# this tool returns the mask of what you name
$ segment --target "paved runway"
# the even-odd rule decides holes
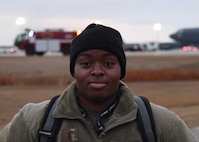
[[[170,55],[174,55],[172,56],[179,55],[185,56],[188,55],[199,55],[199,51],[195,52],[192,51],[188,52],[183,51],[180,49],[175,49],[173,50],[159,50],[152,52],[153,51],[149,52],[125,52],[126,55],[138,56],[142,55],[140,56],[146,56],[144,55],[149,56],[149,55],[154,56],[158,56],[163,55],[161,56]],[[17,52],[15,53],[11,53],[13,54],[9,53],[5,54],[0,53],[0,57],[11,56],[11,57],[14,56],[26,56],[24,52],[24,51],[17,50]],[[62,53],[58,52],[60,53],[56,52],[48,52],[43,55],[45,56],[63,56]]]

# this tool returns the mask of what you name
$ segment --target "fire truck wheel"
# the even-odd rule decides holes
[[[35,54],[35,51],[34,46],[27,46],[25,49],[25,51],[26,55],[30,56]]]
[[[44,52],[37,52],[35,53],[39,56],[43,56],[44,54]]]
[[[61,51],[63,55],[69,55],[70,51],[70,44],[62,44],[61,47]]]

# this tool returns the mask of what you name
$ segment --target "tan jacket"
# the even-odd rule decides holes
[[[59,98],[58,102],[53,115],[58,118],[64,118],[61,128],[58,135],[57,142],[69,142],[69,141],[88,142],[142,142],[141,137],[139,132],[137,128],[136,117],[137,109],[137,105],[134,100],[132,93],[127,86],[121,86],[121,92],[122,94],[119,103],[112,114],[107,122],[106,122],[104,131],[98,136],[97,136],[90,123],[83,118],[79,108],[76,101],[75,92],[76,92],[75,85],[74,81],[62,94]],[[12,120],[0,133],[0,142],[38,142],[38,131],[44,113],[49,101],[45,101],[37,104],[30,103],[26,105],[16,114]],[[188,127],[185,124],[176,114],[160,106],[151,103],[153,113],[155,121],[157,134],[157,142],[196,142],[196,141]]]

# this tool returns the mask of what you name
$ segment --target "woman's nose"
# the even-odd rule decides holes
[[[91,72],[93,76],[94,75],[103,75],[104,74],[103,65],[102,65],[98,63],[99,64],[94,64]]]

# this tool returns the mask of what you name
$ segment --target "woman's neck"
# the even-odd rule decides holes
[[[105,110],[105,109],[116,101],[118,96],[117,94],[113,95],[109,98],[103,100],[99,100],[98,98],[98,100],[85,98],[83,95],[79,94],[78,95],[79,103],[86,107],[91,108],[94,110],[98,110],[97,111],[101,110],[101,111]]]

